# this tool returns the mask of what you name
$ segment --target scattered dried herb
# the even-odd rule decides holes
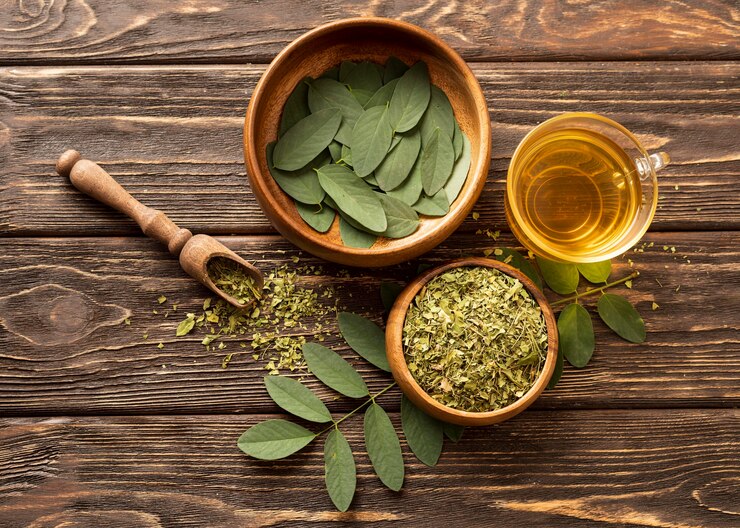
[[[257,289],[253,278],[242,265],[231,259],[224,257],[212,257],[207,264],[207,273],[212,282],[223,292],[233,297],[243,304],[248,304],[261,297],[261,293]]]
[[[432,397],[447,406],[466,411],[489,411],[505,407],[523,396],[532,386],[541,372],[547,353],[547,329],[541,309],[520,281],[491,268],[481,267],[463,267],[450,270],[432,279],[419,293],[409,308],[404,325],[403,340],[408,367],[416,381]]]

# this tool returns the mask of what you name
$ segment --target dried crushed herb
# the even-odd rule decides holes
[[[243,304],[248,304],[255,300],[260,298],[261,294],[257,289],[254,280],[243,266],[234,260],[224,257],[214,257],[209,260],[207,264],[207,274],[212,281],[220,290],[233,297]],[[176,304],[172,309],[176,311]]]
[[[467,411],[483,412],[502,408],[521,398],[533,385],[543,368],[547,353],[547,328],[541,309],[519,280],[488,267],[461,267],[443,273],[426,284],[409,308],[404,325],[403,340],[408,367],[416,381],[430,396],[446,406]]]

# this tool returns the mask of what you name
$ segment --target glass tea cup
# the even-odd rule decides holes
[[[646,232],[656,211],[658,194],[656,172],[668,164],[671,158],[664,152],[649,155],[634,136],[621,125],[605,117],[591,113],[578,112],[564,114],[545,121],[530,132],[517,147],[508,170],[505,203],[507,220],[513,233],[523,245],[537,255],[556,261],[579,263],[598,262],[618,256],[634,245]]]

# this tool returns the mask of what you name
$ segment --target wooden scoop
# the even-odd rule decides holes
[[[75,150],[68,150],[61,155],[56,164],[57,173],[70,179],[71,183],[79,190],[99,201],[125,214],[136,221],[146,235],[166,245],[173,255],[178,256],[182,268],[191,276],[235,307],[244,308],[255,302],[243,303],[220,289],[214,284],[207,272],[208,261],[215,257],[225,257],[239,264],[253,280],[256,291],[261,291],[264,283],[263,276],[259,270],[210,236],[201,234],[193,236],[189,230],[180,228],[161,211],[145,206],[134,198],[102,168],[92,161],[81,159],[80,153]]]

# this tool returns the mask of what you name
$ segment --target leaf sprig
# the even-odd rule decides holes
[[[365,398],[356,408],[338,419],[333,418],[328,408],[314,392],[297,380],[283,376],[266,376],[264,382],[269,395],[278,406],[295,416],[314,423],[331,423],[317,433],[285,419],[272,419],[256,424],[243,433],[236,444],[243,452],[258,459],[273,460],[287,457],[302,449],[324,433],[328,433],[324,445],[325,479],[328,494],[338,510],[347,512],[356,491],[356,466],[352,449],[339,427],[342,422],[365,409],[364,432],[366,450],[375,472],[384,485],[395,492],[403,486],[405,471],[399,436],[386,412],[378,403],[376,399],[397,385],[393,382],[375,394],[370,393],[363,379],[351,364],[334,351],[315,343],[305,343],[303,353],[309,369],[319,380],[330,388],[350,398]],[[455,443],[463,434],[463,427],[443,423],[425,414],[404,397],[401,404],[401,423],[408,446],[420,461],[429,466],[435,466],[441,453],[445,435]],[[390,372],[386,357],[384,333],[375,323],[357,314],[343,312],[338,314],[339,329],[349,346],[364,359],[384,371]]]

